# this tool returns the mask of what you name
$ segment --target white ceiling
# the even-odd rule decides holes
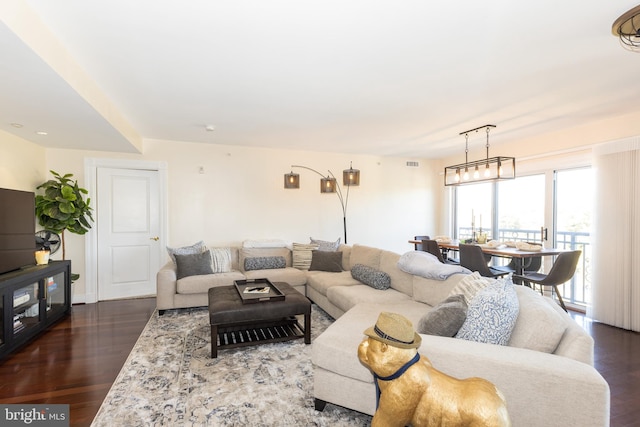
[[[25,7],[60,44],[110,102],[110,108],[128,122],[139,138],[410,157],[442,157],[461,152],[465,143],[459,132],[489,123],[498,125],[491,133],[491,146],[532,137],[638,111],[640,55],[624,50],[611,34],[611,25],[618,16],[635,5],[635,1],[555,0],[420,1],[342,0],[305,1],[293,0],[182,1],[176,0],[2,0]],[[30,45],[24,29],[17,31],[9,8],[0,9],[0,92],[0,129],[49,147],[135,152],[136,146],[97,104]],[[205,125],[215,125],[215,132],[205,132]],[[36,130],[48,131],[48,136],[35,135]]]

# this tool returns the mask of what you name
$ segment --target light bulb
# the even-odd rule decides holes
[[[479,177],[479,173],[478,166],[476,165],[473,176],[474,179],[478,179]]]
[[[465,166],[465,171],[463,177],[463,178],[466,182],[469,178],[469,175],[468,170]]]
[[[490,168],[488,163],[487,162],[484,174],[484,176],[488,178],[489,176],[490,178],[491,174]]]

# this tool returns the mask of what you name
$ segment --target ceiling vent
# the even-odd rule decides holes
[[[407,161],[406,164],[407,167],[419,167],[419,162],[415,161]]]

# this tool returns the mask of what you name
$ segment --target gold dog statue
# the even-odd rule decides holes
[[[382,312],[375,325],[364,332],[367,336],[359,346],[358,355],[361,362],[373,372],[378,394],[378,406],[372,420],[372,427],[403,426],[488,426],[495,427],[512,426],[503,395],[492,383],[482,378],[456,379],[435,369],[427,357],[419,354],[417,350],[421,343],[421,336],[413,330],[413,326],[409,320],[399,314]]]

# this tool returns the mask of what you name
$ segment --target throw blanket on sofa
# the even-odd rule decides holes
[[[398,268],[407,273],[420,276],[425,278],[444,281],[454,274],[471,274],[471,271],[464,267],[456,265],[444,264],[439,261],[435,256],[429,253],[421,251],[410,251],[401,256],[397,263]]]

